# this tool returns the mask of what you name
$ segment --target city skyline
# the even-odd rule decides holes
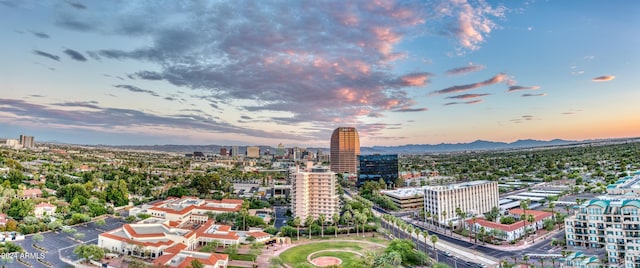
[[[528,2],[468,1],[367,1],[345,4],[339,0],[313,3],[229,1],[184,3],[166,2],[135,2],[111,3],[95,1],[4,1],[0,1],[0,20],[5,41],[0,46],[0,79],[3,93],[0,97],[0,137],[14,138],[21,134],[35,136],[38,141],[56,141],[81,144],[212,144],[249,145],[253,144],[328,147],[332,131],[340,126],[357,128],[362,146],[453,143],[481,140],[510,142],[521,139],[549,140],[554,139],[579,140],[633,137],[640,133],[640,108],[631,101],[640,98],[640,78],[633,72],[640,69],[639,3],[635,2],[603,3],[599,1],[534,1]]]

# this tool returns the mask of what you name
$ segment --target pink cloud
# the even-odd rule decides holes
[[[441,90],[435,91],[431,93],[433,95],[453,93],[461,92],[470,90],[503,82],[507,81],[508,77],[505,73],[500,73],[489,79],[484,81],[471,84],[453,86]]]
[[[593,78],[592,81],[597,82],[601,82],[610,81],[616,78],[614,77],[616,76],[608,75],[603,75],[605,76],[601,76]]]

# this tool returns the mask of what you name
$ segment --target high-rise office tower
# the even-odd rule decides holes
[[[347,173],[356,174],[358,167],[358,157],[360,153],[360,146],[359,137],[356,129],[352,127],[339,127],[333,131],[330,144],[330,163],[331,171],[338,173]]]
[[[379,182],[382,178],[391,189],[394,185],[397,187],[402,187],[405,185],[395,185],[399,176],[398,167],[398,159],[397,154],[384,155],[376,154],[374,155],[369,155],[359,156],[359,169],[357,185],[359,187],[363,185],[367,181]]]

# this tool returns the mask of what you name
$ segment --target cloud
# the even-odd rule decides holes
[[[528,94],[522,94],[521,97],[540,97],[548,95],[546,93],[530,94],[526,93]]]
[[[481,99],[475,99],[477,100],[473,100],[464,102],[453,102],[445,103],[444,106],[447,106],[461,104],[468,104],[468,105],[481,103],[484,101]]]
[[[483,1],[475,2],[476,6],[464,0],[458,1],[441,1],[435,9],[439,15],[452,17],[455,19],[446,22],[443,34],[457,37],[459,43],[461,47],[472,50],[476,50],[480,48],[480,44],[485,43],[485,36],[498,26],[491,18],[503,18],[506,8],[503,6],[492,7]]]
[[[79,61],[87,61],[87,60],[81,53],[71,49],[65,49],[64,52],[66,54],[74,60]]]
[[[165,115],[153,114],[131,109],[114,108],[100,106],[96,101],[76,102],[66,102],[47,104],[37,104],[15,99],[0,99],[0,105],[5,113],[11,114],[13,118],[19,118],[19,123],[45,126],[50,129],[73,129],[92,130],[110,133],[146,134],[151,135],[155,129],[161,135],[169,131],[180,133],[195,131],[207,133],[232,133],[245,136],[275,139],[308,140],[312,137],[305,134],[293,133],[273,133],[258,129],[240,127],[218,120],[206,115],[182,114],[171,114]],[[6,122],[7,118],[0,118],[0,122]]]
[[[405,75],[400,77],[399,80],[399,85],[405,87],[418,87],[427,85],[429,81],[430,76],[432,76],[432,74],[427,72],[424,72],[420,73],[414,73]]]
[[[481,70],[485,68],[485,66],[481,65],[469,65],[469,66],[454,68],[446,71],[446,74],[449,75],[460,75]]]
[[[433,95],[453,93],[461,92],[470,90],[499,83],[504,82],[508,80],[507,74],[500,73],[489,79],[484,81],[471,84],[463,85],[459,85],[446,88],[441,90],[435,91],[431,93]]]
[[[524,115],[519,118],[514,119],[510,120],[511,122],[516,123],[521,123],[525,121],[527,121],[540,120],[540,119],[532,115]]]
[[[601,76],[593,78],[592,81],[597,82],[601,82],[610,81],[616,78],[614,77],[616,76],[608,75],[603,75],[605,76]]]
[[[403,108],[399,109],[393,111],[395,112],[417,112],[428,111],[428,108]]]
[[[35,36],[40,38],[47,39],[51,37],[47,34],[42,32],[30,32]]]
[[[358,123],[366,117],[379,116],[401,109],[411,109],[416,103],[407,92],[408,88],[426,86],[432,74],[425,72],[400,72],[392,67],[394,62],[410,56],[397,45],[405,40],[427,35],[436,35],[454,39],[465,51],[478,49],[492,29],[498,26],[492,20],[503,16],[504,8],[491,6],[483,1],[429,1],[425,3],[410,1],[367,1],[346,3],[340,0],[309,1],[302,4],[265,0],[257,4],[252,1],[238,1],[188,2],[169,1],[161,3],[128,1],[120,2],[117,8],[99,8],[94,6],[81,12],[63,10],[54,20],[57,26],[76,31],[88,31],[106,35],[150,41],[130,48],[106,47],[83,53],[87,56],[103,61],[112,60],[131,60],[154,66],[130,72],[130,78],[168,82],[173,85],[212,93],[216,100],[243,104],[238,109],[256,113],[268,112],[286,123],[310,123],[316,125],[335,125],[347,122]]]
[[[244,115],[243,116],[242,114],[241,119],[249,120],[254,119],[252,117]]]
[[[147,93],[158,98],[159,96],[156,92],[149,90],[142,89],[138,87],[130,85],[124,85],[120,84],[122,85],[114,85],[114,87],[127,89],[128,90],[132,92],[136,92]]]
[[[33,53],[36,55],[45,57],[56,61],[60,61],[60,57],[56,55],[55,55],[45,52],[37,50],[33,50]]]
[[[507,92],[512,92],[526,90],[537,90],[541,87],[537,86],[521,86],[513,85],[508,88]]]
[[[492,95],[488,93],[483,93],[481,94],[465,94],[453,96],[447,97],[447,99],[468,99],[481,97],[489,95]]]
[[[70,6],[75,8],[77,9],[81,9],[83,10],[88,8],[84,5],[83,4],[69,1],[66,1],[66,3],[70,5]]]

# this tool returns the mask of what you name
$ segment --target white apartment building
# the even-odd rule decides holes
[[[498,183],[495,181],[488,181],[481,180],[442,186],[435,186],[425,187],[424,192],[424,205],[425,213],[429,212],[432,215],[437,215],[437,221],[445,225],[450,221],[456,222],[460,220],[456,214],[458,208],[469,216],[482,214],[490,211],[494,207],[499,207],[499,194]]]
[[[303,220],[310,216],[316,220],[320,215],[324,215],[327,220],[331,219],[332,215],[340,212],[339,199],[337,188],[338,184],[336,176],[328,167],[318,166],[312,166],[312,162],[308,162],[306,168],[295,167],[291,169],[290,178],[292,186],[291,195],[292,211],[295,217],[298,217]]]
[[[602,196],[591,200],[580,206],[574,215],[565,219],[566,242],[569,249],[577,250],[586,249],[604,249],[606,253],[605,267],[623,267],[632,268],[640,266],[640,198],[633,194],[615,196]]]

